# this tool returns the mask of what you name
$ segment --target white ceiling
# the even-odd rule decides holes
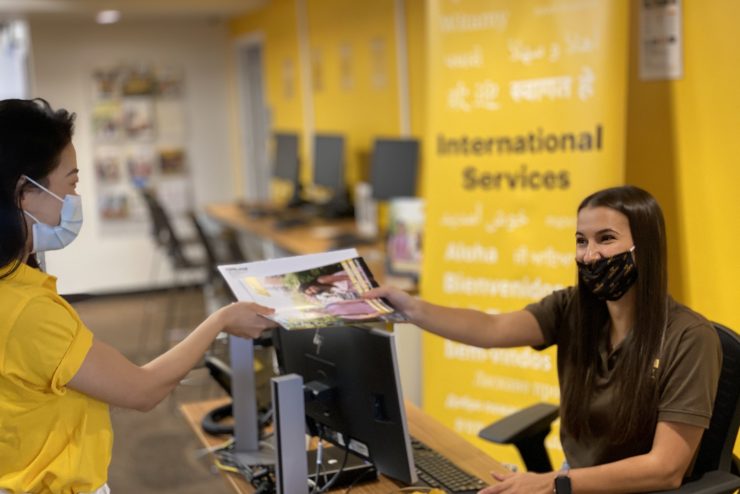
[[[131,20],[174,18],[178,17],[227,18],[245,13],[257,8],[270,0],[0,0],[0,19],[6,19],[23,17],[34,18],[73,18],[83,20],[88,19],[93,21],[96,12],[107,9],[114,9],[122,12],[122,21]]]

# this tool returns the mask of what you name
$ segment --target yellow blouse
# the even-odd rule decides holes
[[[56,278],[23,264],[13,274],[0,280],[0,488],[14,493],[50,493],[69,494],[94,491],[106,483],[113,438],[108,405],[66,387],[78,370],[91,346],[93,335],[70,306],[56,292]],[[8,272],[6,267],[0,269],[0,273]]]

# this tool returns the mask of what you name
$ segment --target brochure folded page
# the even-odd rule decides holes
[[[238,264],[218,266],[219,270],[237,299],[256,303],[274,309],[274,313],[268,317],[287,329],[309,329],[363,322],[397,322],[405,320],[403,315],[398,312],[384,299],[362,299],[361,294],[378,285],[363,259],[354,248],[329,252]]]

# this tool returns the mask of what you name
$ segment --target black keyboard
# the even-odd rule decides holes
[[[375,244],[378,240],[374,238],[363,237],[353,233],[342,233],[332,237],[332,242],[333,248],[349,248],[364,245]]]
[[[309,219],[302,217],[285,217],[277,220],[274,224],[274,229],[288,229],[297,227],[301,226],[305,226],[309,224]]]
[[[418,480],[425,485],[441,489],[450,493],[475,493],[488,485],[480,479],[464,471],[447,458],[438,453],[415,438],[411,438],[411,442]]]

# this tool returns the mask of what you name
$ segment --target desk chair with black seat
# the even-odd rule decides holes
[[[723,361],[710,426],[704,433],[700,445],[692,477],[677,489],[661,492],[680,494],[731,494],[740,488],[740,460],[732,454],[740,423],[740,336],[722,325],[713,323],[721,342]],[[500,444],[512,444],[517,447],[528,470],[534,472],[551,472],[552,467],[544,445],[545,437],[550,433],[550,424],[558,415],[557,405],[540,403],[522,410],[490,425],[479,432],[479,437]]]
[[[178,294],[189,284],[203,285],[202,272],[207,266],[203,260],[194,258],[186,253],[185,243],[175,229],[169,214],[161,204],[154,191],[146,189],[141,189],[141,193],[148,210],[151,222],[151,231],[155,244],[162,249],[170,263],[174,277],[173,286],[170,290],[165,315],[164,330],[162,334],[162,340],[159,351],[161,353],[167,349],[171,335],[170,331],[175,329],[178,317]],[[142,332],[140,338],[140,349],[142,349],[149,332],[145,321],[142,325]]]
[[[216,267],[220,264],[247,262],[248,260],[239,243],[238,234],[231,228],[224,226],[219,226],[219,230],[216,235],[210,234],[201,216],[194,211],[190,211],[188,215],[194,227],[197,238],[204,250],[209,269],[208,278],[210,282],[215,278],[221,278]]]
[[[220,264],[242,263],[248,261],[239,244],[238,234],[232,229],[221,225],[216,233],[209,232],[204,220],[195,211],[190,211],[188,215],[193,225],[197,238],[202,246],[206,256],[207,270],[206,283],[204,287],[204,295],[206,299],[207,312],[211,313],[234,299],[228,291],[224,280],[217,268]]]
[[[204,249],[209,266],[206,299],[207,309],[209,313],[234,300],[217,268],[219,264],[239,263],[248,261],[240,246],[237,232],[230,228],[221,225],[217,235],[210,234],[199,215],[191,210],[188,215],[192,221],[196,234]],[[270,413],[270,378],[274,376],[272,366],[271,335],[264,335],[254,340],[254,357],[260,425],[263,425],[269,421]],[[231,368],[227,361],[228,353],[223,345],[228,339],[217,338],[207,353],[204,362],[214,380],[231,396]],[[230,403],[212,410],[204,418],[202,424],[205,431],[211,435],[233,434],[233,425],[223,425],[219,423],[232,415],[232,408]]]

